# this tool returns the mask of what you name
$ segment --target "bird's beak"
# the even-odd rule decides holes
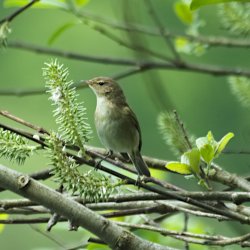
[[[94,82],[91,80],[85,80],[85,83],[88,85],[90,85]]]
[[[90,80],[82,80],[80,81],[83,86],[89,87],[89,86],[91,82]]]

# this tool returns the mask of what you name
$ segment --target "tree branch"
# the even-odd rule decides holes
[[[129,249],[133,250],[142,249],[153,249],[157,250],[170,249],[141,239],[122,229],[113,222],[106,219],[76,202],[53,190],[45,186],[31,178],[21,173],[0,165],[0,186],[29,199],[46,207],[66,218],[85,228],[107,243],[112,249]]]
[[[144,26],[140,24],[133,24],[133,26],[123,23],[112,20],[109,20],[100,16],[97,16],[91,13],[85,11],[81,11],[81,13],[75,13],[78,17],[82,18],[86,18],[99,23],[104,24],[114,29],[122,30],[128,32],[135,32],[140,33],[151,36],[160,36],[164,35],[166,37],[173,39],[181,37],[188,39],[186,40],[194,41],[214,46],[232,47],[236,47],[249,48],[250,46],[250,41],[247,39],[237,39],[225,37],[204,36],[200,35],[198,36],[190,35],[183,33],[174,33],[164,29],[163,32],[158,29],[151,27]]]
[[[10,22],[19,15],[26,10],[36,3],[40,1],[41,0],[31,0],[33,1],[29,1],[31,2],[29,3],[16,11],[10,15],[6,17],[1,20],[0,19],[0,24],[1,24],[5,22]]]
[[[187,63],[187,62],[177,65],[171,63],[150,61],[140,62],[134,60],[105,57],[98,57],[83,55],[76,53],[72,53],[72,52],[49,48],[44,47],[21,42],[15,42],[11,41],[8,43],[9,47],[36,52],[37,53],[46,54],[68,58],[78,60],[105,64],[122,65],[138,67],[142,70],[159,69],[163,69],[180,70],[193,72],[200,73],[209,74],[217,76],[223,76],[232,75],[245,76],[250,77],[250,71],[237,68],[227,68],[218,66]]]

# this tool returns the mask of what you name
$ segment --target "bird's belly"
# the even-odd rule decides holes
[[[96,126],[98,135],[103,145],[107,148],[113,150],[111,151],[120,152],[131,152],[137,148],[138,148],[139,144],[139,134],[135,127],[126,119],[110,119],[106,117],[103,118],[98,121],[96,121]]]

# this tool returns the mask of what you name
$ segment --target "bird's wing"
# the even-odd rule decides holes
[[[139,134],[139,144],[138,146],[140,152],[142,144],[141,136],[141,132],[140,128],[139,123],[135,114],[129,106],[127,106],[129,105],[125,106],[124,110],[125,112],[129,117],[132,123],[137,130]]]

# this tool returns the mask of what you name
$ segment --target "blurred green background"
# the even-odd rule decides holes
[[[177,160],[165,144],[157,128],[157,116],[161,110],[152,97],[154,86],[161,82],[164,89],[164,97],[170,108],[176,109],[189,131],[197,137],[204,136],[210,129],[217,140],[230,131],[235,133],[235,137],[228,147],[233,150],[248,150],[250,139],[250,125],[249,110],[241,106],[232,93],[225,77],[215,77],[211,75],[169,70],[153,70],[124,78],[119,81],[126,94],[129,103],[137,115],[140,122],[143,139],[143,154],[158,158]],[[55,9],[40,9],[32,8],[16,18],[11,24],[12,32],[8,39],[12,41],[16,40],[78,53],[96,56],[124,58],[134,58],[134,53],[107,38],[84,24],[79,24],[64,32],[52,45],[48,45],[48,40],[57,29],[65,23],[78,20],[71,14]],[[44,88],[42,73],[44,62],[48,62],[56,57],[38,54],[6,47],[0,51],[0,90],[18,90],[30,88]],[[52,113],[52,108],[47,94],[22,97],[1,96],[0,109],[8,111],[33,123],[49,129],[56,128]],[[27,225],[7,225],[0,235],[0,249],[61,249],[57,244],[41,234],[36,232]],[[249,50],[234,48],[218,48],[211,48],[201,57],[182,55],[188,62],[235,67],[249,67]],[[69,68],[70,78],[75,82],[101,75],[112,76],[125,70],[127,66],[120,66],[101,64],[58,58],[59,62]],[[110,0],[102,1],[92,0],[82,9],[98,16],[122,22],[124,13],[133,9],[124,9],[123,1]],[[198,232],[223,233],[227,236],[244,234],[244,227],[237,224],[221,223],[205,219],[191,218],[189,226]],[[154,5],[159,16],[169,30],[175,32],[184,32],[185,26],[178,20],[173,10],[173,1],[166,1],[154,0]],[[233,155],[223,154],[217,162],[229,171],[244,175],[249,175],[249,155]],[[219,23],[216,6],[211,6],[201,9],[200,14],[207,24],[202,30],[203,35],[223,35],[228,34],[221,27]],[[53,229],[51,234],[68,246],[76,245],[85,239],[81,230],[77,232],[67,232],[67,224],[60,224]],[[32,172],[45,168],[48,162],[44,155],[35,155],[22,166],[17,166],[4,160],[1,163],[24,172]],[[188,180],[179,175],[154,172],[152,174],[189,190],[200,190],[196,180]],[[93,127],[93,117],[95,106],[95,97],[89,89],[80,89],[79,94],[79,100],[84,101],[88,114],[89,122]],[[133,10],[139,23],[154,26],[153,22],[149,17],[143,1],[137,1]],[[147,43],[149,47],[163,54],[168,53],[165,42],[160,38],[147,37]],[[168,228],[173,227],[173,222],[178,230],[182,229],[183,220],[180,216],[168,220]],[[5,8],[0,4],[0,19],[13,12],[15,8]],[[101,146],[95,132],[89,144]],[[14,197],[7,192],[1,192],[0,199]],[[126,39],[125,32],[110,30],[122,38]],[[17,125],[0,116],[1,123]],[[172,246],[181,247],[182,243],[171,242]],[[190,249],[207,249],[193,245]],[[228,247],[225,249],[238,249],[235,247]],[[44,230],[45,226],[38,227]]]

